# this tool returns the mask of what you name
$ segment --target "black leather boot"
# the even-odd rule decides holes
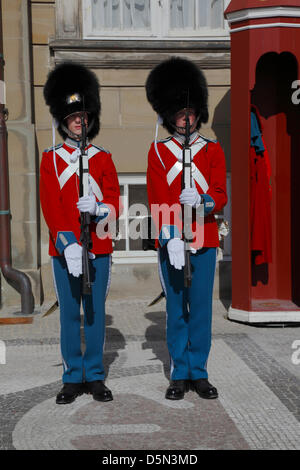
[[[213,399],[218,398],[218,393],[216,388],[210,384],[206,378],[203,378],[191,381],[190,382],[190,389],[197,392],[196,393],[202,398],[207,399]]]
[[[68,404],[73,402],[76,398],[84,393],[84,387],[82,383],[64,383],[63,387],[56,397],[56,403],[59,404]]]
[[[104,385],[104,381],[100,380],[96,380],[98,381],[86,382],[86,386],[87,392],[88,393],[92,394],[94,400],[104,402],[111,401],[113,400],[113,396],[111,391]]]
[[[165,397],[166,399],[175,400],[179,400],[184,398],[184,395],[189,389],[187,380],[172,380],[166,392]]]

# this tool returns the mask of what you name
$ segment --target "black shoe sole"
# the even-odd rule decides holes
[[[56,400],[56,404],[60,405],[64,405],[73,403],[74,402],[76,398],[73,399],[69,401],[60,401]]]
[[[201,398],[206,399],[216,399],[218,398],[218,394],[213,395],[209,396],[201,394],[200,392],[196,392]]]
[[[165,396],[166,399],[173,400],[179,400],[183,399],[186,391],[185,389],[182,393],[177,396],[172,395],[168,396],[168,391],[167,389]]]
[[[178,400],[182,400],[184,397],[184,393],[182,396],[176,397],[169,396],[165,395],[165,397],[166,399],[175,401]]]
[[[109,397],[103,398],[95,397],[93,394],[93,398],[95,401],[102,402],[106,402],[113,401],[113,397]]]

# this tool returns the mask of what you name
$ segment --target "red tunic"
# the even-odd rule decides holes
[[[79,180],[78,175],[68,160],[68,156],[74,152],[75,148],[64,143],[55,148],[56,173],[53,156],[53,149],[45,150],[43,154],[40,169],[40,195],[41,205],[45,220],[49,228],[49,256],[56,256],[61,255],[65,247],[74,242],[80,243],[80,213],[77,208],[76,204],[79,198]],[[96,186],[101,191],[94,191],[97,202],[110,208],[111,212],[108,217],[111,219],[119,216],[120,206],[119,198],[120,194],[118,179],[115,167],[110,153],[103,149],[90,144],[87,148],[89,160],[89,173],[92,177]],[[92,218],[90,229],[92,244],[91,252],[95,254],[106,254],[112,252],[112,242],[111,235],[102,240],[96,235],[97,220]],[[58,179],[68,167],[70,169],[71,175],[65,179],[63,185]],[[78,158],[76,164],[78,169]]]
[[[147,183],[149,204],[151,208],[151,213],[158,231],[156,243],[163,245],[162,238],[162,230],[164,226],[169,226],[170,238],[182,235],[181,210],[179,199],[182,189],[181,181],[182,173],[179,169],[183,146],[173,137],[157,143],[157,146],[161,161],[157,154],[153,142],[150,148],[148,158]],[[219,143],[211,141],[198,135],[191,145],[193,160],[192,170],[196,188],[199,194],[203,195],[205,203],[204,232],[204,240],[194,238],[193,246],[194,248],[219,246],[218,229],[214,214],[222,209],[227,202],[226,185],[226,170],[224,153]],[[154,206],[163,204],[170,206],[177,205],[178,210],[171,220],[163,215],[158,215]],[[197,225],[199,225],[194,212],[193,232],[197,234]]]

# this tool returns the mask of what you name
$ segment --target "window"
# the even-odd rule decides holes
[[[224,0],[192,0],[187,2],[186,0],[169,0],[169,34],[178,34],[182,31],[190,32],[191,33],[196,32],[202,34],[212,32],[216,33],[224,29],[224,23],[225,23],[223,15],[224,9]]]
[[[121,196],[123,207],[123,212],[118,221],[116,232],[116,237],[113,243],[114,247],[113,259],[115,263],[152,263],[157,262],[157,254],[154,250],[144,251],[143,246],[143,235],[147,233],[144,231],[150,214],[147,195],[146,179],[146,175],[120,175],[119,180]]]
[[[127,31],[128,32],[150,31],[151,26],[150,13],[150,0],[127,0],[123,1],[117,0],[92,0],[91,10],[92,20],[92,30],[97,31],[98,28],[101,31],[112,31],[115,33]]]
[[[105,39],[114,37],[133,38],[139,37],[156,39],[185,38],[200,36],[204,38],[221,37],[228,39],[228,26],[223,14],[230,0],[83,0],[83,35],[85,39]]]

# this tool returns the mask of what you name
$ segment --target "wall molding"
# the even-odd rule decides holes
[[[275,22],[273,23],[264,23],[244,26],[231,29],[231,34],[242,31],[254,29],[271,28],[281,27],[290,28],[300,28],[300,23],[291,23]]]
[[[113,68],[130,69],[141,68],[146,69],[151,68],[158,64],[162,59],[174,55],[184,55],[193,59],[193,61],[203,68],[230,68],[230,40],[226,41],[161,41],[141,40],[137,41],[123,40],[107,40],[103,41],[75,40],[65,40],[57,39],[49,43],[50,50],[55,64],[67,59],[72,60],[77,60],[91,68]]]
[[[263,7],[250,9],[246,9],[226,14],[226,18],[230,26],[233,23],[252,20],[255,19],[279,17],[289,17],[300,18],[300,8],[292,7],[276,7]]]

